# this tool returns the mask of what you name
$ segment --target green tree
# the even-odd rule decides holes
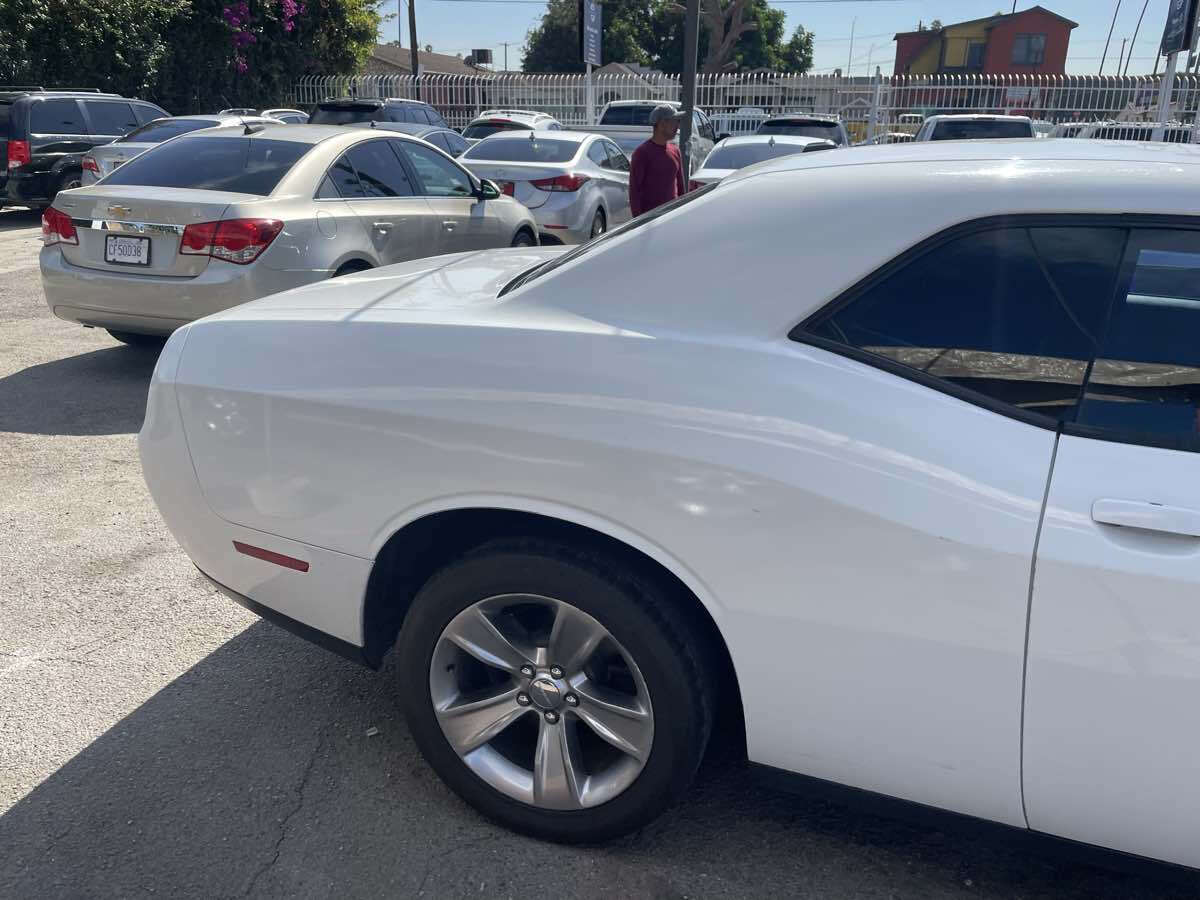
[[[799,72],[808,71],[812,64],[812,35],[799,26],[790,43],[783,43],[785,13],[771,7],[763,0],[753,0],[745,6],[743,24],[747,25],[732,43],[728,59],[717,64],[701,66],[706,71],[720,71],[730,64],[732,68],[742,70],[763,68]],[[683,8],[673,0],[660,0],[654,9],[652,29],[655,36],[653,59],[656,67],[669,72],[681,72],[683,62]],[[710,20],[702,17],[698,45],[699,60],[706,61],[712,58]],[[721,26],[728,28],[727,23],[722,19]]]
[[[777,68],[781,71],[795,73],[805,73],[811,69],[813,61],[813,34],[809,32],[802,26],[797,26],[791,38],[783,47],[780,53]]]
[[[580,56],[578,8],[576,0],[551,0],[541,22],[527,33],[522,70],[531,73],[580,72],[586,68]],[[617,62],[648,64],[651,58],[644,48],[653,44],[654,13],[648,0],[607,0],[603,5],[603,32],[602,59],[604,63]]]

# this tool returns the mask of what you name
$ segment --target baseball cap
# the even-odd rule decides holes
[[[652,127],[661,121],[672,119],[677,121],[686,118],[686,113],[683,109],[677,110],[670,105],[662,104],[655,107],[651,112],[649,118],[649,123]]]

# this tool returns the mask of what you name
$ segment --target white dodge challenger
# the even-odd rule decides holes
[[[714,728],[744,730],[746,756],[766,773],[808,777],[1142,856],[1200,866],[1200,178],[1200,151],[1189,146],[1067,141],[990,141],[877,147],[787,157],[743,170],[570,252],[523,248],[440,257],[293,290],[203,319],[174,332],[156,365],[140,445],[146,479],[168,525],[201,571],[251,610],[374,667],[395,647],[399,691],[417,743],[440,776],[483,813],[527,834],[563,841],[606,839],[647,823],[687,789]]]

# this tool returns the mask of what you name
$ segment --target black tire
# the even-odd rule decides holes
[[[81,178],[82,176],[81,171],[65,170],[58,178],[55,183],[54,192],[51,198],[52,202],[60,191],[76,188],[82,186]]]
[[[531,247],[536,246],[533,236],[527,230],[521,229],[514,238],[511,245],[513,247]]]
[[[372,266],[365,262],[361,261],[352,261],[346,263],[339,268],[331,277],[336,278],[346,275],[370,270]]]
[[[602,208],[598,208],[592,222],[590,234],[590,239],[594,239],[604,234],[607,229],[606,217]]]
[[[632,573],[623,561],[545,539],[501,540],[482,546],[434,575],[418,593],[405,619],[398,643],[397,682],[413,738],[432,768],[455,792],[484,815],[520,833],[560,843],[599,842],[626,834],[652,821],[681,797],[692,781],[703,756],[712,726],[714,689],[704,641],[668,594],[653,582]],[[653,709],[654,737],[645,765],[634,782],[611,800],[590,808],[566,810],[542,809],[509,797],[488,784],[468,768],[443,735],[430,697],[430,669],[435,649],[447,624],[464,609],[480,600],[512,592],[562,598],[599,621],[634,659],[644,678]]]
[[[146,348],[161,348],[167,339],[167,336],[145,334],[106,329],[111,337],[124,344],[135,347]]]

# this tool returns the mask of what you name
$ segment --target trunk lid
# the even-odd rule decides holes
[[[549,165],[540,163],[499,162],[491,163],[484,161],[478,162],[466,160],[467,167],[476,175],[496,182],[503,192],[510,193],[505,188],[506,183],[513,185],[511,196],[530,209],[535,209],[545,203],[551,196],[550,192],[542,190],[531,183],[536,180],[549,179],[568,174],[572,166],[564,164]]]
[[[119,272],[123,275],[194,277],[204,271],[210,260],[208,256],[184,255],[178,253],[183,230],[189,224],[221,220],[231,203],[257,199],[245,194],[191,189],[96,185],[73,191],[60,193],[53,204],[75,221],[79,245],[61,245],[64,257],[71,265],[95,270]],[[109,236],[149,239],[149,265],[108,262],[104,257]]]

